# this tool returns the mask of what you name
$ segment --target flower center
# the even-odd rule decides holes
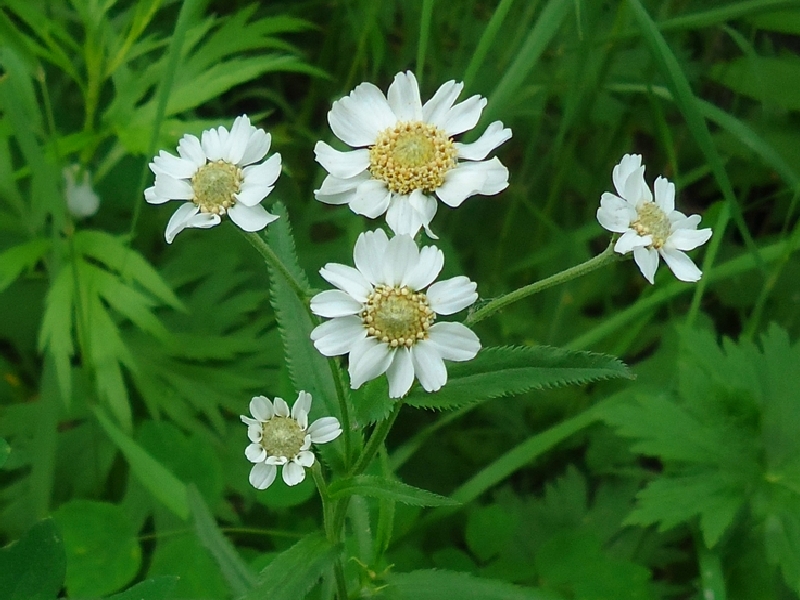
[[[671,228],[670,222],[663,210],[654,202],[644,202],[637,210],[638,218],[630,225],[639,235],[643,236],[650,235],[653,240],[652,247],[659,250],[665,243],[670,234]]]
[[[194,193],[193,202],[200,207],[200,212],[224,215],[236,202],[235,196],[240,190],[243,179],[242,170],[235,165],[220,160],[214,162],[210,162],[199,168],[191,180]]]
[[[275,416],[262,424],[262,438],[260,443],[269,456],[282,456],[290,459],[294,457],[300,452],[305,441],[306,433],[294,418]]]
[[[428,330],[435,320],[435,314],[429,306],[425,293],[414,293],[407,287],[399,287],[377,286],[374,292],[369,296],[361,314],[362,322],[370,335],[393,347],[404,346],[411,347],[416,341],[427,338]]]
[[[430,193],[442,185],[446,172],[456,165],[457,152],[452,139],[442,130],[433,125],[417,121],[399,122],[393,127],[380,132],[375,143],[370,149],[370,172],[375,178],[385,182],[391,192],[406,195],[417,189]]]

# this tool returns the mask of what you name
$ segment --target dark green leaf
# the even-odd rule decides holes
[[[387,576],[387,585],[383,591],[384,597],[388,600],[441,600],[445,598],[458,598],[458,600],[557,600],[559,595],[533,588],[526,588],[501,581],[478,578],[467,573],[439,570],[420,570],[407,573],[395,573]]]
[[[171,593],[178,579],[177,577],[165,576],[146,580],[135,585],[124,592],[111,596],[106,600],[167,600]]]
[[[414,406],[439,409],[452,408],[493,398],[524,393],[531,390],[551,388],[571,384],[581,384],[597,380],[634,377],[622,362],[611,356],[587,352],[579,352],[544,346],[530,347],[500,347],[483,349],[472,361],[448,364],[449,381],[439,392],[428,394],[416,386],[405,402]]]
[[[64,582],[66,571],[66,558],[61,537],[52,519],[46,519],[33,526],[22,538],[0,550],[0,597],[4,600],[50,600],[56,597]]]
[[[355,477],[334,481],[327,489],[332,498],[340,498],[353,495],[371,497],[399,502],[416,506],[451,506],[460,504],[458,501],[418,488],[393,480],[375,476],[361,475]]]

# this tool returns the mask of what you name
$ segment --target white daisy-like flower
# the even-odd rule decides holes
[[[271,135],[251,125],[248,116],[236,117],[230,132],[223,127],[204,131],[199,140],[195,135],[185,134],[177,146],[178,157],[162,150],[149,166],[156,176],[154,185],[145,190],[145,199],[152,204],[161,204],[173,199],[186,201],[170,218],[165,232],[166,242],[171,243],[176,235],[185,228],[209,228],[221,223],[221,215],[228,215],[235,224],[245,231],[252,232],[260,230],[279,217],[266,211],[260,203],[272,190],[281,170],[281,156],[277,153],[260,163],[270,149]]]
[[[277,397],[272,401],[262,395],[252,398],[249,407],[252,417],[240,416],[241,420],[248,426],[248,436],[251,442],[245,450],[246,457],[254,465],[250,471],[249,480],[254,487],[261,490],[268,488],[276,478],[277,466],[283,466],[282,473],[283,481],[290,486],[297,485],[305,479],[305,469],[314,465],[315,457],[311,449],[312,444],[324,444],[337,438],[342,432],[339,422],[335,417],[325,417],[315,420],[309,427],[308,416],[312,402],[311,394],[301,390],[291,410],[282,398]]]
[[[315,328],[310,336],[315,346],[325,356],[349,354],[349,372],[352,389],[357,389],[365,382],[387,373],[390,397],[398,398],[408,393],[415,377],[428,392],[439,390],[447,382],[447,372],[443,360],[466,361],[474,358],[480,348],[478,337],[462,323],[435,321],[437,315],[452,315],[477,301],[476,284],[463,275],[434,283],[444,265],[444,255],[437,247],[429,246],[419,250],[410,235],[398,235],[390,240],[384,231],[377,230],[359,235],[354,250],[355,268],[329,262],[320,272],[322,277],[339,289],[324,291],[311,298],[311,311],[320,316],[332,319]]]
[[[645,181],[641,155],[626,154],[613,170],[612,177],[618,196],[608,192],[603,193],[600,207],[597,211],[597,218],[602,227],[612,232],[622,234],[615,244],[614,249],[617,253],[624,254],[633,251],[635,261],[644,277],[652,284],[661,256],[678,279],[687,282],[697,282],[703,273],[684,252],[696,248],[705,243],[713,234],[710,228],[698,230],[697,227],[701,220],[699,215],[687,216],[675,209],[675,185],[664,178],[659,176],[654,183],[655,201],[653,194]]]
[[[347,204],[354,213],[375,218],[385,213],[387,223],[394,233],[414,236],[422,228],[433,238],[429,225],[437,210],[437,198],[451,207],[457,207],[467,198],[476,194],[495,195],[508,186],[508,169],[496,158],[484,160],[488,154],[510,138],[512,134],[500,121],[493,122],[475,142],[468,144],[455,143],[453,137],[476,126],[487,100],[477,95],[453,105],[463,88],[463,83],[450,81],[442,85],[431,99],[423,105],[415,76],[409,71],[396,75],[386,97],[375,85],[366,82],[359,85],[347,96],[335,101],[327,117],[333,133],[355,151],[341,152],[320,141],[315,146],[316,160],[330,173],[315,194],[316,199],[329,204]]]

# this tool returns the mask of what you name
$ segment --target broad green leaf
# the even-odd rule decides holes
[[[168,600],[168,598],[172,598],[171,594],[179,578],[172,576],[166,576],[145,580],[133,586],[124,592],[111,596],[106,600]]]
[[[76,499],[62,505],[53,516],[61,532],[67,556],[66,588],[71,596],[101,596],[120,589],[134,578],[140,567],[142,556],[135,529],[122,508],[110,503]]]
[[[187,492],[185,485],[168,470],[143,449],[132,439],[116,427],[100,408],[96,407],[94,411],[99,423],[109,437],[125,456],[133,472],[142,484],[152,495],[177,516],[185,520],[189,517],[189,512]]]
[[[60,533],[52,519],[46,519],[36,524],[20,539],[0,549],[0,597],[4,600],[52,600],[56,598],[64,582],[66,571],[66,558]]]
[[[189,507],[194,518],[195,530],[200,541],[209,551],[217,562],[232,591],[237,597],[247,593],[256,584],[256,576],[242,559],[233,545],[222,533],[208,507],[194,485],[189,485],[188,490]]]
[[[571,384],[581,384],[599,380],[617,378],[634,378],[623,362],[611,356],[587,352],[578,352],[545,346],[530,347],[506,347],[484,348],[472,361],[448,364],[448,382],[440,391],[430,394],[425,392],[418,387],[414,388],[405,402],[414,406],[439,409],[455,408],[468,404],[493,398],[521,394],[531,390],[545,389]]]
[[[522,587],[505,582],[476,577],[466,573],[441,570],[420,570],[407,573],[391,573],[386,578],[386,586],[383,590],[383,596],[388,600],[441,600],[445,598],[458,598],[458,600],[556,600],[560,598],[557,594],[538,589]]]
[[[0,293],[4,290],[26,269],[32,268],[44,255],[49,249],[51,245],[50,240],[42,238],[34,238],[36,239],[11,247],[0,254]]]
[[[353,495],[371,497],[417,506],[445,506],[459,505],[458,501],[394,480],[375,476],[361,475],[350,478],[336,480],[329,486],[328,491],[332,498],[337,499]]]
[[[262,600],[266,598],[273,600],[297,600],[305,597],[308,592],[325,573],[329,572],[338,553],[337,549],[333,546],[320,534],[314,533],[306,536],[293,546],[281,553],[260,573],[257,584],[244,599],[249,600]]]
[[[5,439],[0,438],[0,468],[2,468],[11,453],[11,449],[9,445]]]
[[[193,531],[188,530],[183,534],[158,538],[146,576],[153,578],[161,578],[165,576],[177,576],[178,580],[169,599],[178,598],[198,598],[221,599],[230,597],[230,591],[216,563],[209,553],[200,543]]]

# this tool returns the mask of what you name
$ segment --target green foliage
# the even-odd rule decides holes
[[[395,600],[432,600],[447,597],[457,597],[466,600],[558,600],[559,596],[543,591],[524,588],[500,581],[476,578],[465,573],[440,570],[421,570],[408,573],[391,574],[387,579],[387,585],[383,593],[385,598]]]
[[[458,502],[431,492],[408,485],[401,482],[375,476],[361,475],[356,477],[339,479],[331,484],[328,489],[330,496],[335,499],[353,495],[378,498],[416,506],[443,506],[459,504]]]
[[[9,600],[50,600],[56,598],[63,584],[66,574],[66,558],[61,536],[52,518],[36,524],[19,540],[0,550],[0,596]]]
[[[5,439],[0,438],[0,469],[4,465],[8,458],[11,452],[11,448]]]

